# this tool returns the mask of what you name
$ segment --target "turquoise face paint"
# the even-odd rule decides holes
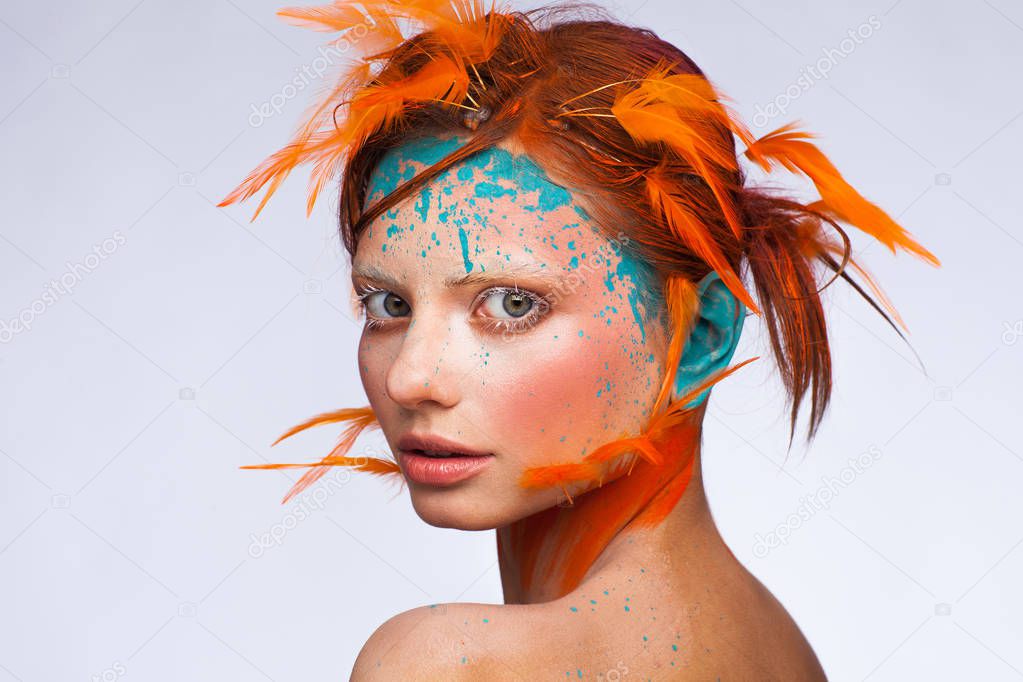
[[[502,148],[488,148],[439,175],[433,183],[421,189],[414,205],[416,216],[424,223],[431,219],[446,223],[454,213],[466,213],[443,199],[452,195],[452,182],[473,183],[473,196],[484,201],[507,197],[517,204],[520,194],[531,198],[522,202],[521,207],[535,214],[539,222],[545,223],[551,212],[561,207],[570,206],[579,218],[586,222],[592,222],[584,207],[574,202],[571,191],[552,182],[544,170],[525,154],[514,154]],[[393,191],[402,183],[412,178],[417,169],[436,163],[461,146],[464,140],[457,137],[426,136],[411,139],[404,144],[385,153],[372,173],[367,194],[372,202]],[[664,304],[658,287],[651,285],[655,280],[654,269],[612,240],[611,248],[620,261],[615,269],[604,271],[604,283],[610,293],[616,291],[616,283],[628,282],[626,297],[642,341],[646,342],[646,325],[651,317],[658,318]],[[483,213],[472,211],[471,216],[457,215],[459,247],[465,272],[485,271],[472,260],[480,249],[470,242],[470,230],[489,228],[499,231]],[[535,226],[533,232],[554,249],[560,250],[558,233],[581,227],[581,223],[573,222],[559,227]],[[587,254],[581,253],[570,258],[569,267],[575,271]],[[393,223],[387,230],[388,237],[396,236],[404,230]],[[570,237],[564,243],[568,250],[576,251],[576,240]],[[519,236],[525,236],[525,229],[520,227]],[[436,240],[436,231],[430,236]]]
[[[466,231],[460,227],[458,232],[464,266],[467,273],[472,271],[473,265],[469,258],[468,251],[468,239]]]
[[[402,145],[385,153],[374,168],[367,192],[367,205],[392,192],[402,183],[411,179],[417,170],[406,161],[413,160],[425,166],[434,164],[461,146],[462,141],[455,137],[428,137],[410,138]]]
[[[660,297],[656,293],[656,288],[649,285],[655,280],[653,269],[631,254],[622,254],[619,246],[619,254],[622,258],[616,269],[616,276],[619,281],[629,279],[633,285],[628,294],[628,300],[635,320],[641,330],[643,342],[646,340],[646,332],[644,322],[644,317],[638,306],[643,305],[644,309],[649,311],[658,310],[662,304]],[[610,277],[605,283],[611,282]]]

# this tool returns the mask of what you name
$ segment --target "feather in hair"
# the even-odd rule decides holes
[[[299,165],[312,163],[306,212],[310,214],[317,198],[327,182],[336,175],[352,149],[362,144],[377,131],[388,129],[400,121],[407,106],[431,102],[460,107],[469,93],[469,68],[475,69],[473,62],[486,60],[496,48],[507,26],[507,16],[500,14],[486,17],[482,0],[367,0],[359,3],[364,8],[361,12],[345,1],[315,8],[287,8],[278,13],[289,22],[317,30],[346,32],[357,26],[370,23],[375,27],[362,47],[372,46],[383,50],[354,65],[333,89],[312,109],[289,144],[268,158],[217,205],[224,206],[250,198],[265,187],[265,193],[253,215],[253,221],[291,171]],[[388,82],[371,79],[370,61],[383,58],[405,39],[395,23],[394,17],[405,17],[424,24],[435,33],[446,48],[429,54],[431,60],[414,73],[401,76]],[[338,126],[335,119],[335,105],[344,103],[344,95],[353,91],[344,123]]]
[[[278,10],[277,15],[289,23],[295,26],[323,32],[343,32],[362,24],[367,24],[367,17],[360,9],[347,2],[336,2],[330,5],[311,7],[289,7]]]
[[[343,125],[322,130],[311,130],[324,123],[320,120],[327,107],[322,105],[315,110],[316,118],[307,122],[292,141],[261,164],[218,205],[223,206],[249,198],[266,185],[266,192],[252,218],[256,218],[274,192],[296,166],[310,162],[314,164],[306,210],[310,213],[323,186],[330,179],[353,145],[361,145],[374,132],[387,128],[399,120],[409,102],[440,102],[452,104],[460,102],[467,92],[469,77],[463,66],[447,56],[438,56],[412,75],[389,83],[380,83],[362,87],[351,102],[348,116]],[[361,69],[345,82],[346,87],[357,83],[360,76],[366,76],[367,70]]]
[[[319,105],[312,108],[305,122],[289,143],[266,159],[258,166],[217,205],[221,207],[249,199],[266,185],[266,191],[251,219],[255,220],[269,199],[294,168],[319,154],[330,151],[340,135],[349,133],[350,127],[334,131],[317,131],[325,124],[324,117],[334,97],[347,88],[362,85],[365,79],[369,77],[369,65],[365,64],[353,69],[332,92],[330,98],[324,98]]]
[[[684,196],[672,191],[671,181],[667,177],[662,165],[647,172],[645,176],[645,185],[652,207],[663,215],[672,232],[688,247],[720,275],[725,285],[754,313],[759,313],[759,309],[735,272],[725,259],[723,254],[704,224],[698,217],[698,212],[689,204]]]
[[[901,248],[918,256],[933,265],[940,265],[939,259],[917,242],[883,210],[863,197],[843,177],[823,152],[809,140],[816,136],[808,132],[794,129],[797,123],[790,122],[756,140],[745,152],[745,156],[769,173],[776,164],[793,173],[802,173],[811,179],[820,194],[822,200],[814,203],[817,210],[852,225],[872,236],[895,253]]]
[[[669,402],[685,344],[697,319],[700,303],[696,285],[686,278],[678,275],[671,275],[665,281],[665,299],[669,318],[672,326],[670,339],[665,361],[668,369],[651,412],[653,414],[659,414],[663,406]]]
[[[404,35],[394,18],[385,11],[370,7],[365,7],[366,15],[370,22],[371,29],[365,37],[358,39],[357,46],[362,54],[371,61],[382,59],[388,56],[404,42]]]
[[[634,140],[643,143],[661,142],[670,145],[694,168],[711,189],[735,237],[741,237],[743,227],[732,201],[714,166],[732,171],[737,170],[738,163],[733,151],[725,144],[725,138],[715,132],[715,125],[722,125],[729,129],[740,125],[723,105],[718,101],[714,88],[704,77],[693,74],[667,75],[670,66],[659,63],[645,78],[638,79],[639,85],[633,89],[619,93],[610,111]]]
[[[315,157],[315,164],[311,174],[307,203],[307,214],[311,214],[316,200],[325,184],[333,178],[346,158],[352,144],[361,145],[375,131],[388,128],[401,118],[409,103],[436,102],[458,105],[468,93],[469,77],[464,65],[442,54],[426,64],[412,76],[387,85],[371,86],[359,92],[352,103],[350,116],[345,125],[335,133],[328,133],[329,141],[323,150]]]
[[[496,1],[491,4],[489,21],[486,16],[488,12],[482,0],[407,0],[400,2],[393,0],[361,0],[363,5],[394,16],[402,16],[422,24],[425,29],[431,31],[457,55],[473,63],[485,62],[491,57],[509,25],[507,16],[504,11],[496,12]]]
[[[352,3],[340,0],[330,5],[311,7],[289,7],[278,10],[277,15],[286,22],[294,26],[322,32],[336,32],[341,34],[327,45],[335,46],[346,53],[354,50],[353,58],[362,55],[363,59],[376,60],[396,49],[404,40],[404,36],[392,17],[377,9],[360,9]],[[350,31],[356,34],[350,40],[345,34]],[[352,29],[366,29],[360,34]],[[344,40],[344,46],[339,45]]]
[[[846,247],[826,238],[820,230],[820,225],[806,223],[799,226],[800,231],[799,240],[804,253],[809,257],[827,261],[826,255],[830,255],[835,260],[841,261],[845,259],[847,267],[851,267],[867,285],[871,290],[877,300],[878,305],[904,330],[909,331],[907,326],[890,299],[870,272],[848,253]],[[826,214],[820,202],[814,202],[807,205],[809,209]],[[841,273],[836,273],[833,279],[838,277]]]

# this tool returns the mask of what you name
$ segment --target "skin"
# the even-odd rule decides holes
[[[353,285],[362,298],[368,320],[359,346],[359,375],[391,449],[405,433],[434,433],[495,455],[485,472],[449,488],[408,483],[415,511],[430,525],[471,530],[498,529],[558,504],[561,490],[526,490],[517,484],[525,468],[577,460],[606,441],[642,430],[665,372],[667,319],[653,272],[629,252],[627,238],[610,239],[591,221],[582,198],[555,184],[510,140],[436,177],[418,196],[377,219],[363,234],[353,261]],[[362,648],[352,680],[540,678],[635,679],[824,679],[813,652],[784,608],[735,559],[715,530],[696,465],[696,472],[681,502],[657,528],[617,536],[574,592],[553,601],[537,593],[515,592],[512,605],[442,604],[413,609],[384,622]],[[701,315],[686,345],[675,390],[680,391],[730,363],[745,312],[713,273],[700,282]],[[412,141],[381,160],[369,188],[371,202],[456,148],[462,138],[448,136]]]

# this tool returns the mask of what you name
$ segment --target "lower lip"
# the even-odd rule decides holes
[[[489,464],[493,455],[473,456],[441,457],[432,457],[400,451],[399,456],[401,467],[408,479],[421,484],[441,486],[454,484],[472,477],[482,472]]]

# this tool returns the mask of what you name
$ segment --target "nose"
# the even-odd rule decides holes
[[[460,400],[459,381],[464,379],[466,372],[459,376],[459,369],[462,365],[451,338],[449,321],[441,318],[433,319],[417,316],[411,320],[403,338],[400,350],[386,375],[386,388],[388,396],[399,405],[409,410],[422,409],[429,405],[452,408]]]

